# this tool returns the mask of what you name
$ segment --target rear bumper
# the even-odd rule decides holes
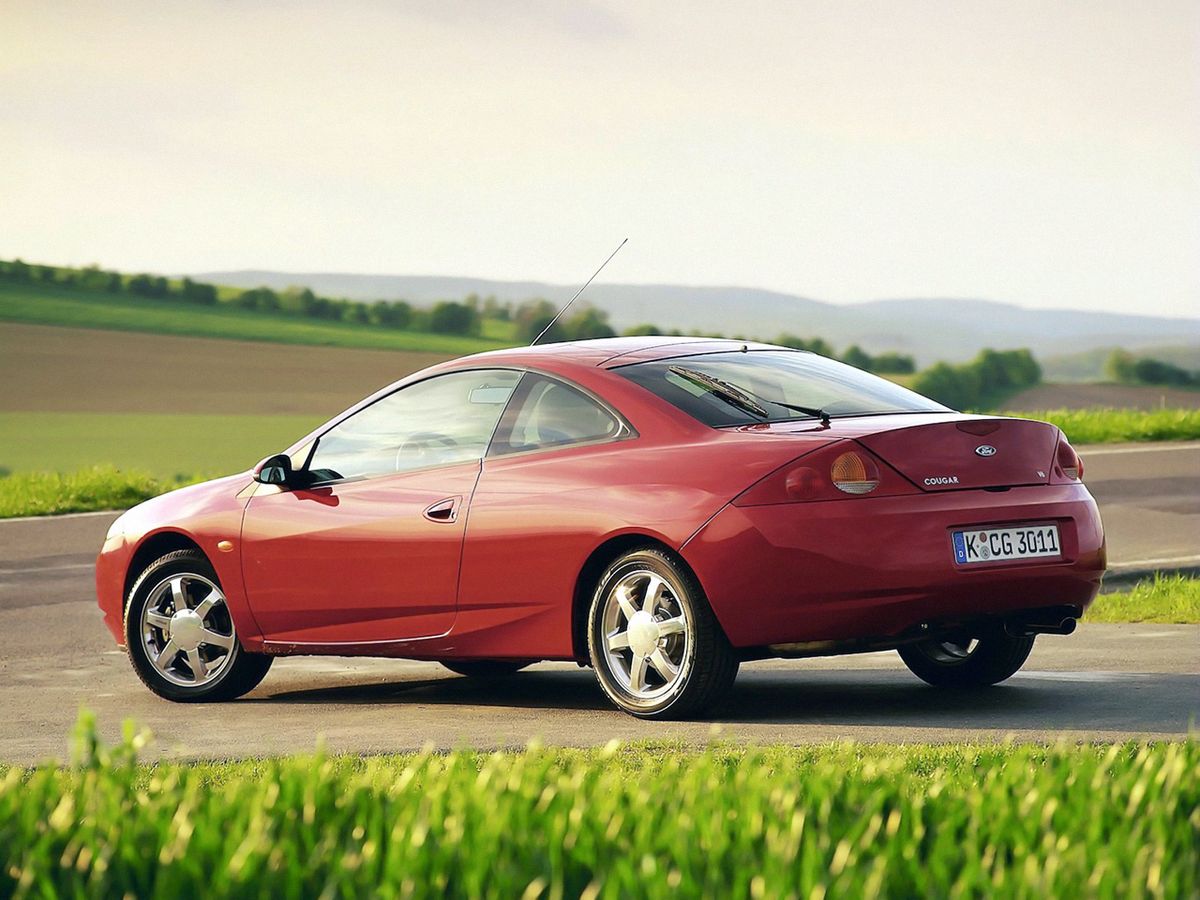
[[[746,507],[727,506],[683,546],[683,554],[701,581],[718,618],[734,646],[743,648],[806,641],[894,637],[926,623],[952,623],[1058,604],[1086,608],[1096,596],[1106,565],[1103,531],[1097,506],[1083,484],[1016,488],[997,493],[980,490]],[[1061,558],[958,566],[954,561],[950,531],[961,527],[1057,522],[1063,551]]]

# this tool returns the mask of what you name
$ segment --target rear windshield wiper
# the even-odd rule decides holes
[[[821,420],[823,425],[828,426],[830,422],[829,414],[820,409],[802,406],[757,396],[731,383],[707,374],[686,367],[671,365],[669,371],[678,376],[707,389],[725,401],[763,419],[769,418],[769,413],[761,406],[760,401],[801,413]]]

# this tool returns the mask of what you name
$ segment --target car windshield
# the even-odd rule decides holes
[[[946,407],[891,382],[842,363],[803,351],[768,350],[715,353],[638,363],[620,367],[615,371],[714,428],[761,422],[776,422],[816,417],[768,401],[806,407],[835,417],[897,413],[948,412]],[[723,382],[749,395],[753,404],[733,402],[717,385],[707,385],[695,373]],[[765,416],[755,411],[755,405],[761,408]]]

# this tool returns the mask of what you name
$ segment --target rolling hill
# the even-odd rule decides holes
[[[965,361],[986,345],[999,349],[1029,347],[1039,357],[1083,352],[1104,347],[1200,346],[1200,319],[1176,319],[1072,310],[1030,309],[988,300],[943,298],[882,300],[842,305],[773,291],[732,286],[698,286],[597,283],[584,295],[590,303],[607,311],[617,329],[650,322],[664,328],[699,329],[766,338],[786,331],[804,336],[821,336],[840,348],[857,342],[870,352],[897,351],[913,354],[922,366],[938,360]],[[402,299],[419,305],[474,294],[506,301],[520,301],[536,297],[565,302],[577,287],[538,282],[430,276],[276,272],[263,269],[193,273],[199,280],[245,288],[307,286],[319,294],[363,300]]]

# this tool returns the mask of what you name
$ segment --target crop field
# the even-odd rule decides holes
[[[431,352],[457,356],[503,345],[495,339],[393,330],[359,324],[288,317],[270,313],[222,306],[201,306],[174,300],[155,300],[95,292],[77,291],[61,287],[0,282],[0,320],[25,323],[280,343]]]
[[[1126,896],[1193,897],[1200,888],[1200,743],[1030,746],[829,745],[755,748],[715,746],[703,751],[649,745],[580,750],[428,753],[368,758],[311,756],[217,764],[137,766],[138,737],[130,727],[122,747],[102,749],[85,721],[76,767],[0,772],[0,896],[262,896],[559,897]]]

